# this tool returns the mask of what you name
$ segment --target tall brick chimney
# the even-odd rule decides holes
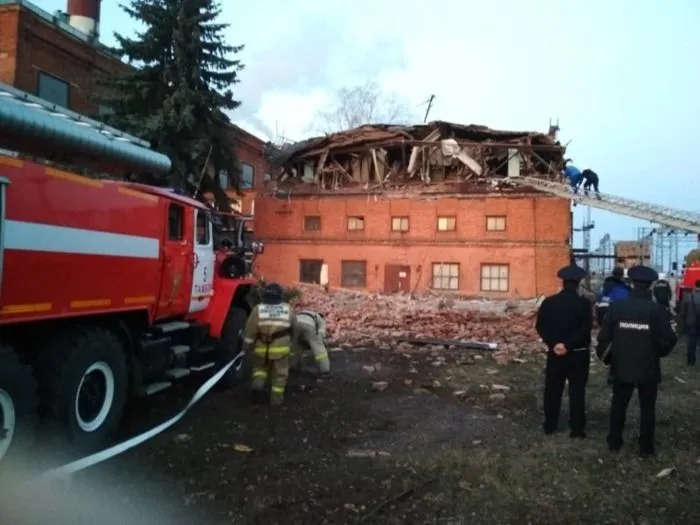
[[[69,19],[69,24],[76,29],[92,37],[98,38],[99,32],[100,8],[101,0],[68,0],[67,7],[67,12]]]

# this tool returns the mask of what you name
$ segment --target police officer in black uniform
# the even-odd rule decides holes
[[[659,383],[661,379],[660,358],[669,355],[677,341],[677,336],[672,327],[670,311],[653,301],[650,286],[658,277],[657,271],[645,266],[634,266],[627,271],[633,285],[632,293],[628,299],[612,303],[599,333],[596,354],[605,364],[610,366],[613,383],[613,394],[610,412],[610,428],[607,440],[610,451],[619,451],[623,443],[623,432],[627,408],[635,387],[637,388],[640,407],[640,432],[639,439],[640,455],[646,457],[655,455],[655,408]]]
[[[670,284],[667,280],[663,279],[659,279],[654,285],[652,289],[653,295],[656,302],[665,308],[670,310],[670,305],[673,294]]]
[[[558,277],[563,280],[563,288],[560,292],[545,299],[537,313],[536,330],[548,348],[545,376],[544,403],[545,420],[544,425],[544,434],[552,434],[557,430],[563,391],[567,379],[569,383],[570,419],[570,437],[575,438],[585,438],[586,413],[585,408],[585,396],[590,364],[590,345],[593,320],[592,305],[588,300],[578,294],[578,285],[587,273],[577,265],[573,264],[559,270]]]

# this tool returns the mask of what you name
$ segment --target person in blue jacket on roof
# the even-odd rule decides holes
[[[568,179],[574,193],[577,193],[578,188],[582,182],[583,176],[581,170],[580,170],[572,164],[567,164],[573,161],[570,159],[566,159],[564,165],[564,170],[563,174],[566,179]]]

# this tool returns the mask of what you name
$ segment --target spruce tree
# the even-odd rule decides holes
[[[108,123],[145,139],[173,160],[173,169],[167,180],[143,182],[163,183],[180,188],[191,194],[199,187],[199,194],[213,190],[220,208],[230,206],[219,184],[219,177],[201,176],[205,169],[207,174],[217,174],[222,170],[226,171],[237,190],[240,182],[240,168],[230,137],[230,121],[223,111],[236,109],[241,103],[234,98],[232,87],[239,82],[238,74],[244,67],[234,56],[244,47],[226,44],[223,34],[228,25],[217,22],[222,9],[217,0],[131,0],[130,4],[120,6],[132,18],[138,20],[147,27],[132,38],[115,33],[118,44],[113,51],[133,67],[132,71],[117,77],[104,79],[100,102],[112,110]]]

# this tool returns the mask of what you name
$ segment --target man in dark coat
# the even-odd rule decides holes
[[[587,273],[577,265],[573,264],[559,270],[558,276],[563,282],[563,289],[557,294],[547,297],[543,302],[537,314],[536,330],[548,348],[545,376],[544,403],[544,434],[552,434],[557,430],[563,391],[567,379],[569,384],[570,418],[570,437],[575,438],[585,438],[586,413],[585,406],[585,396],[590,364],[590,344],[593,319],[591,302],[578,294],[578,285]]]
[[[599,179],[597,174],[593,171],[589,169],[584,169],[581,175],[582,179],[584,182],[584,191],[585,195],[588,195],[591,188],[592,187],[597,197],[600,198],[599,185]]]
[[[640,408],[640,430],[639,441],[640,453],[643,457],[655,455],[655,408],[659,384],[661,380],[660,359],[670,353],[677,341],[677,336],[672,327],[670,311],[653,301],[650,286],[658,277],[657,271],[645,266],[634,266],[627,271],[633,285],[632,294],[628,299],[612,303],[599,333],[596,354],[603,363],[610,366],[613,383],[613,394],[610,412],[610,428],[607,440],[610,451],[619,451],[623,444],[623,432],[628,404],[636,387],[638,393]]]

